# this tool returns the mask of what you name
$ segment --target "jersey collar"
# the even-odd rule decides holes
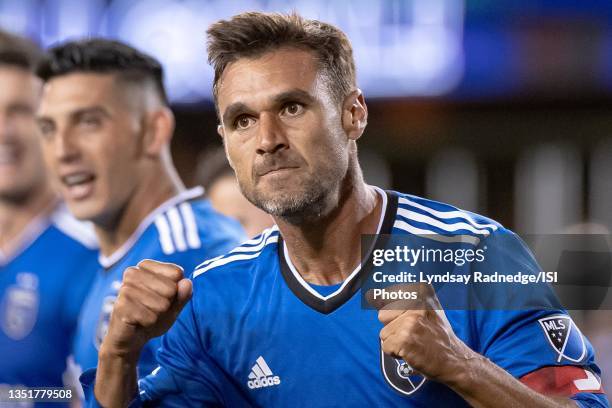
[[[360,264],[344,281],[337,290],[327,296],[323,296],[310,286],[301,276],[291,261],[286,245],[281,236],[279,237],[278,252],[281,273],[286,283],[293,293],[304,303],[308,306],[317,311],[324,314],[329,314],[347,302],[361,287],[369,272],[368,268],[361,268]],[[376,191],[380,194],[383,200],[382,212],[377,230],[377,234],[390,234],[395,218],[397,210],[398,197],[395,193],[383,190],[375,186]],[[373,265],[364,259],[362,264],[369,265]],[[372,255],[369,252],[368,258]]]

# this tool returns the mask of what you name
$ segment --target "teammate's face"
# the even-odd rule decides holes
[[[45,84],[38,119],[46,162],[60,185],[60,190],[72,213],[79,219],[90,220],[99,225],[107,225],[115,221],[136,187],[141,154],[140,117],[130,102],[126,91],[120,89],[113,74],[73,73],[53,78]]]
[[[40,149],[39,136],[34,117],[40,95],[41,83],[34,75],[23,69],[6,66],[0,66],[0,199],[13,200],[20,200],[28,196],[39,184],[43,183],[45,172]]]
[[[314,55],[310,52],[293,48],[285,48],[264,54],[257,59],[241,59],[229,65],[224,72],[219,83],[218,96],[218,106],[222,123],[219,130],[223,135],[229,159],[236,173],[241,189],[246,197],[257,206],[274,216],[291,217],[296,221],[328,211],[330,197],[338,199],[340,184],[348,168],[348,138],[342,127],[340,104],[334,101],[326,83],[326,78],[319,71]]]

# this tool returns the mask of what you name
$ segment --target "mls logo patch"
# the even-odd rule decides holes
[[[26,337],[31,331],[35,325],[38,314],[39,301],[38,286],[38,278],[35,274],[29,273],[19,273],[16,278],[16,284],[9,287],[2,302],[2,313],[0,317],[0,325],[5,334],[10,338],[14,340],[20,340]]]
[[[392,357],[384,353],[381,346],[381,368],[386,382],[395,390],[401,394],[406,395],[410,395],[417,391],[426,381],[425,377],[415,372],[409,364],[403,360]]]
[[[582,334],[569,316],[563,315],[556,315],[543,318],[538,320],[550,344],[558,355],[557,361],[558,363],[565,359],[577,363],[581,362],[586,355],[586,346]]]

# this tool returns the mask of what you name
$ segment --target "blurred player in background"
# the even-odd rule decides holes
[[[224,149],[220,148],[206,152],[200,157],[196,170],[195,182],[204,187],[206,195],[215,209],[221,213],[236,219],[241,223],[249,237],[253,237],[259,234],[265,229],[271,227],[274,223],[270,215],[255,206],[245,198],[241,191],[234,172],[229,164]]]
[[[272,216],[278,225],[222,257],[203,262],[189,279],[182,279],[180,268],[150,261],[125,271],[130,283],[122,287],[102,350],[95,381],[95,396],[103,406],[116,407],[145,402],[162,406],[269,406],[289,407],[370,406],[583,407],[607,406],[592,348],[563,309],[556,309],[550,291],[547,298],[523,298],[518,310],[443,310],[432,287],[423,287],[418,299],[425,307],[413,311],[382,303],[380,312],[362,308],[360,290],[369,270],[361,267],[361,234],[394,234],[412,242],[425,241],[449,251],[487,248],[484,269],[509,273],[540,270],[529,251],[514,234],[490,219],[437,202],[365,184],[357,157],[357,143],[369,119],[364,97],[357,87],[351,45],[345,34],[332,25],[291,15],[246,13],[213,24],[209,30],[209,58],[215,70],[214,93],[220,120],[219,131],[245,196]],[[158,357],[160,368],[136,384],[136,360],[142,343],[167,330]],[[92,382],[89,372],[81,377],[86,385]],[[551,305],[542,310],[532,305]],[[141,285],[152,290],[143,294]]]
[[[94,39],[66,43],[50,50],[38,73],[45,83],[38,118],[46,160],[72,213],[79,219],[92,221],[100,244],[100,269],[81,313],[74,349],[74,359],[78,370],[96,366],[99,347],[107,331],[108,320],[120,288],[124,269],[149,257],[182,265],[185,270],[192,270],[197,263],[226,252],[244,239],[243,231],[237,222],[215,212],[208,201],[202,199],[202,188],[186,189],[178,176],[171,159],[170,144],[174,128],[174,117],[170,109],[164,88],[162,68],[156,60],[127,45],[109,40]],[[156,366],[154,353],[158,346],[158,340],[151,340],[141,355],[139,367],[144,374]],[[150,291],[146,286],[141,286],[143,293]]]
[[[60,201],[45,170],[35,115],[43,85],[33,72],[41,52],[33,43],[0,31],[0,389],[22,386],[37,387],[60,387],[76,325],[79,311],[93,278],[97,262],[96,240],[91,227],[72,218]]]

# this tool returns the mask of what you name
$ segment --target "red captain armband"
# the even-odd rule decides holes
[[[594,373],[584,368],[575,366],[550,366],[541,368],[520,378],[521,382],[537,392],[544,395],[564,396],[568,397],[580,393],[604,393],[601,381]]]

